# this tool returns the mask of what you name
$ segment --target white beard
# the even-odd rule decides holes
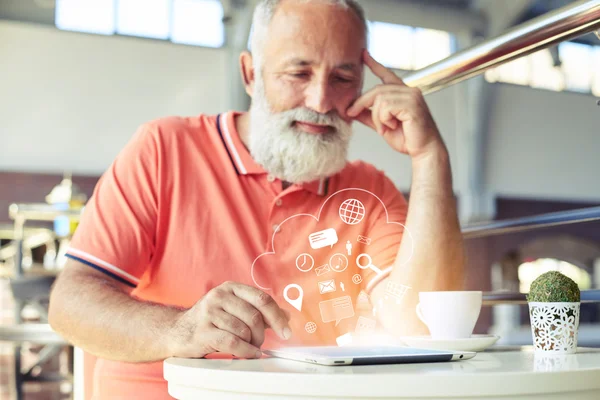
[[[279,113],[273,113],[266,98],[262,77],[258,73],[250,112],[250,128],[249,149],[253,159],[268,172],[281,180],[297,184],[313,181],[333,175],[342,170],[346,164],[348,147],[352,134],[351,125],[342,119],[337,113],[321,114],[303,107],[293,109]],[[334,128],[332,132],[324,134],[313,134],[302,131],[292,126],[294,121],[298,121],[318,124],[329,125]]]

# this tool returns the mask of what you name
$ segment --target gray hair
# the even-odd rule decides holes
[[[268,31],[270,23],[278,7],[282,0],[260,0],[254,11],[252,27],[251,49],[254,67],[257,71],[261,71],[264,46],[268,36]],[[364,11],[361,5],[355,0],[301,0],[305,2],[314,1],[320,1],[350,9],[358,16],[361,22],[361,26],[365,33],[365,40],[367,39],[368,31],[368,26]]]

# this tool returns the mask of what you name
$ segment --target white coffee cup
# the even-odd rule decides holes
[[[416,305],[416,312],[419,319],[429,328],[432,339],[450,339],[467,338],[471,337],[476,323],[479,316],[482,304],[482,291],[438,291],[436,292],[419,292],[419,299],[420,303]]]

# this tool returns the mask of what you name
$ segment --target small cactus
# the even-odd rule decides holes
[[[531,285],[530,291],[527,297],[527,302],[580,302],[580,291],[577,283],[568,277],[557,271],[549,271],[536,278]]]

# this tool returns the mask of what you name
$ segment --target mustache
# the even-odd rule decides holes
[[[321,125],[326,125],[333,126],[336,130],[343,126],[346,122],[342,118],[337,111],[331,111],[325,114],[320,113],[305,107],[300,107],[282,112],[280,115],[290,121],[297,121]]]

